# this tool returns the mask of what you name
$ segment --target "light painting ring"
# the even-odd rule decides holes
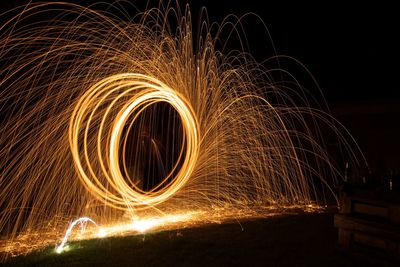
[[[170,198],[180,190],[186,184],[196,165],[199,152],[199,142],[200,138],[198,122],[192,107],[186,98],[157,79],[145,75],[134,73],[126,73],[111,76],[95,84],[80,98],[71,117],[69,129],[69,139],[71,151],[79,177],[90,193],[108,205],[120,209],[135,208],[145,208],[159,204]],[[165,102],[171,105],[178,113],[183,127],[184,137],[185,156],[179,170],[170,183],[163,181],[166,185],[156,191],[144,192],[128,184],[125,180],[120,167],[119,155],[121,136],[128,119],[133,113],[136,117],[143,109],[143,105],[149,106],[158,102]],[[95,116],[100,117],[97,134],[97,154],[90,153],[88,133],[93,127]],[[120,108],[111,125],[105,125],[111,109]],[[108,105],[103,113],[98,112],[99,107],[112,95],[113,99]],[[100,175],[94,170],[93,157],[99,162],[102,170]],[[128,95],[130,96],[129,100],[121,107],[116,106],[117,101]],[[116,97],[115,92],[121,92]],[[105,146],[103,140],[107,140]],[[104,131],[106,138],[102,135]]]

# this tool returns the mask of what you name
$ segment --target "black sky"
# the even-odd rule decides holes
[[[330,102],[344,101],[348,102],[400,97],[398,75],[400,59],[400,17],[394,4],[386,4],[382,1],[357,5],[339,1],[319,1],[319,4],[299,3],[304,1],[222,1],[203,0],[202,3],[207,6],[211,17],[217,19],[232,12],[239,15],[249,12],[255,12],[261,17],[268,27],[278,53],[291,56],[301,61],[311,72],[320,84],[325,95]],[[259,59],[267,57],[269,50],[262,45],[258,45],[259,35],[252,30],[261,28],[254,25],[249,25],[250,37],[250,47],[254,56]]]
[[[249,12],[257,13],[266,24],[270,33],[278,54],[284,54],[298,59],[308,68],[318,81],[328,102],[355,102],[395,98],[400,99],[398,74],[400,59],[400,43],[399,39],[400,27],[400,17],[397,13],[395,1],[391,4],[380,1],[375,3],[349,4],[344,1],[322,1],[318,4],[292,2],[286,0],[274,1],[250,0],[240,1],[218,0],[182,0],[183,4],[189,2],[195,18],[202,5],[206,7],[211,21],[220,21],[229,14],[243,15]],[[254,18],[245,20],[244,24],[252,55],[260,61],[272,56],[271,44],[266,33],[258,20]],[[0,1],[0,7],[3,12],[12,7],[29,1]],[[133,1],[132,2],[142,9],[148,0]],[[95,1],[65,1],[76,2],[86,5]],[[151,1],[150,6],[154,6],[157,1]]]

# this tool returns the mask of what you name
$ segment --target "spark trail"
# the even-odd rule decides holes
[[[150,9],[132,16],[121,3],[104,8],[104,4],[87,7],[64,3],[33,3],[2,15],[4,23],[0,28],[0,114],[2,118],[0,132],[0,230],[5,239],[4,251],[14,254],[17,247],[39,247],[59,241],[67,223],[83,216],[101,225],[117,225],[125,218],[157,217],[202,211],[197,223],[219,213],[228,218],[230,213],[240,218],[257,207],[306,207],[315,203],[323,203],[327,196],[334,196],[334,188],[342,177],[326,147],[326,140],[319,129],[326,128],[340,145],[343,153],[357,167],[362,156],[350,135],[322,108],[314,108],[313,98],[291,74],[279,67],[279,60],[288,59],[272,55],[270,68],[254,61],[246,52],[231,51],[226,56],[220,46],[219,34],[224,31],[233,34],[241,30],[241,20],[232,18],[219,26],[202,21],[194,43],[190,10],[165,1],[159,8]],[[42,236],[28,242],[23,237],[38,233]],[[154,174],[157,170],[164,175]]]

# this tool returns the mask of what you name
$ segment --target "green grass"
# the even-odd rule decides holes
[[[139,266],[340,266],[395,266],[381,258],[372,257],[367,254],[344,253],[337,248],[337,231],[333,226],[333,214],[301,214],[246,221],[240,223],[217,224],[194,228],[169,231],[143,235],[82,241],[69,244],[70,249],[60,254],[56,254],[53,247],[25,256],[15,257],[3,264],[7,266]]]

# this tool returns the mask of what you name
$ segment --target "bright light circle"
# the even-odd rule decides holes
[[[197,161],[199,150],[199,127],[194,111],[186,98],[160,81],[145,75],[134,73],[126,73],[111,76],[93,85],[79,100],[72,114],[69,127],[69,141],[72,154],[77,171],[82,182],[89,192],[108,205],[121,209],[125,209],[133,207],[144,208],[162,203],[171,197],[185,185],[193,171]],[[129,118],[133,117],[133,124],[141,112],[149,106],[159,102],[165,102],[171,105],[179,114],[183,128],[184,135],[182,146],[182,150],[175,166],[159,185],[148,192],[142,190],[136,186],[128,184],[121,172],[119,154],[122,132]],[[177,167],[178,161],[184,158],[177,174],[171,177],[172,173]]]

